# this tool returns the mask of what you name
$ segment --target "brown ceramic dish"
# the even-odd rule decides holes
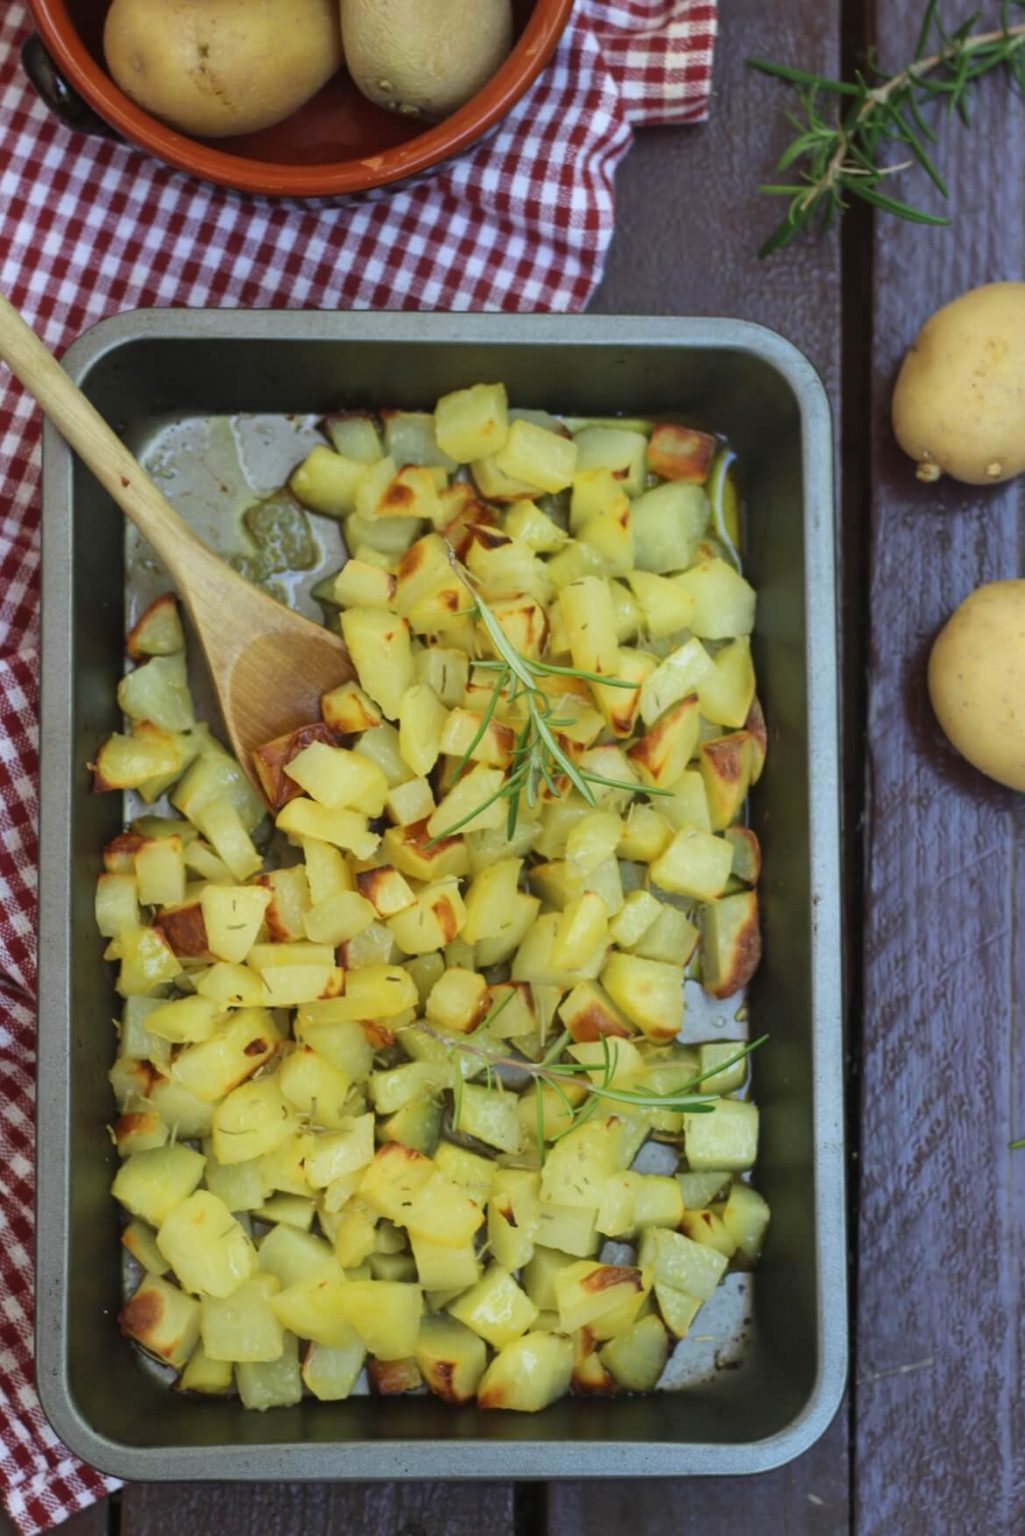
[[[378,109],[359,94],[343,71],[300,111],[271,129],[227,140],[207,141],[185,137],[141,110],[117,88],[103,66],[102,31],[109,0],[29,0],[37,28],[59,74],[97,115],[126,139],[166,163],[206,181],[252,193],[302,198],[346,196],[407,179],[459,154],[489,131],[519,100],[549,60],[568,22],[574,0],[514,0],[517,36],[513,50],[499,71],[469,103],[443,122],[429,127]]]

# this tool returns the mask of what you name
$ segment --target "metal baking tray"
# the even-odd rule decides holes
[[[116,1158],[106,1133],[115,993],[100,959],[91,906],[102,845],[121,828],[118,797],[92,795],[86,765],[114,727],[126,615],[126,539],[122,515],[50,427],[44,442],[42,716],[36,1360],[42,1405],[59,1437],[84,1460],[125,1479],[582,1478],[757,1473],[796,1457],[826,1429],[842,1397],[847,1361],[844,1198],[837,673],[831,420],[823,388],[807,360],[776,333],[730,320],[203,311],[137,311],[99,324],[70,349],[64,366],[205,533],[204,517],[254,486],[269,488],[299,456],[304,418],[342,405],[429,407],[439,394],[479,378],[504,380],[514,401],[569,414],[684,414],[725,432],[741,458],[747,495],[746,570],[760,592],[755,657],[771,743],[766,771],[753,796],[752,819],[764,847],[763,908],[765,959],[748,995],[751,1029],[772,1034],[754,1066],[763,1127],[757,1179],[773,1211],[763,1262],[706,1308],[674,1378],[681,1389],[619,1399],[566,1398],[537,1416],[453,1409],[430,1397],[315,1402],[255,1415],[229,1400],[186,1400],[171,1393],[116,1330],[122,1283],[117,1211],[108,1193]],[[139,591],[137,548],[129,590]]]

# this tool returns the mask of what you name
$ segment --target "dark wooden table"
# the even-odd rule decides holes
[[[1025,802],[963,768],[937,734],[924,691],[924,660],[931,637],[951,608],[979,581],[1021,573],[1024,525],[1022,491],[924,490],[891,442],[886,410],[896,364],[928,310],[976,282],[1023,275],[1025,106],[995,82],[978,97],[973,130],[948,129],[942,152],[952,186],[953,228],[942,231],[862,218],[763,267],[753,255],[774,214],[755,190],[783,136],[781,88],[745,70],[744,58],[760,54],[830,71],[854,64],[872,38],[889,61],[908,57],[923,5],[914,0],[724,0],[713,117],[702,130],[646,133],[619,176],[618,230],[596,311],[741,315],[780,329],[814,360],[834,402],[840,447],[847,882],[853,1316],[852,1376],[848,1399],[827,1435],[798,1462],[766,1476],[732,1483],[559,1485],[137,1486],[69,1523],[67,1536],[158,1536],[182,1528],[193,1536],[310,1536],[352,1530],[365,1536],[599,1536],[713,1536],[744,1529],[776,1536],[1004,1536],[1025,1530],[1025,1416],[1017,1373],[1025,1350],[1022,1245],[1025,1234],[1025,1153],[1009,1153],[1008,1139],[1025,1133],[1025,1050],[1014,1045],[1025,975],[1025,944],[1017,951],[1018,917],[1025,909]]]

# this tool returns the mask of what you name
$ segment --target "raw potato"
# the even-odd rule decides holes
[[[1025,791],[1025,580],[1017,579],[986,584],[972,593],[957,608],[934,642],[928,665],[928,692],[939,723],[956,750],[984,774],[1011,788]]]
[[[336,73],[342,62],[340,31],[335,0],[113,0],[105,22],[104,48],[107,65],[116,83],[139,106],[185,133],[210,139],[254,132],[277,123],[299,109]]]
[[[347,67],[357,87],[369,99],[386,109],[434,121],[452,113],[478,92],[504,61],[512,46],[512,13],[510,0],[341,0],[342,30]]]
[[[916,463],[919,480],[934,482],[944,473],[969,484],[992,484],[1007,480],[1025,471],[1025,282],[1000,282],[973,289],[941,308],[927,320],[901,366],[892,403],[892,423],[899,445]]]

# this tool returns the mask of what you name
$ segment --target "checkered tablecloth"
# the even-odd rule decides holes
[[[21,76],[17,53],[29,25],[23,0],[0,5],[0,287],[58,352],[90,324],[118,310],[153,305],[538,310],[583,309],[599,281],[614,222],[614,175],[638,125],[699,121],[707,112],[716,21],[716,0],[580,0],[554,61],[496,134],[455,163],[416,184],[344,208],[247,200],[190,181],[114,141],[74,137],[49,117]],[[32,1353],[33,1127],[38,629],[38,419],[33,405],[6,374],[0,377],[0,1164],[0,1485],[7,1512],[24,1534],[48,1529],[118,1485],[74,1458],[50,1431],[34,1394]]]

